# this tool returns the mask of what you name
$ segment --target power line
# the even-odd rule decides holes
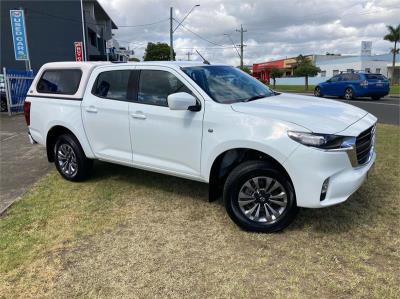
[[[141,27],[150,26],[164,22],[168,21],[169,19],[170,18],[165,18],[167,19],[163,19],[152,23],[143,24],[131,25],[118,25],[119,28],[128,28]]]
[[[185,26],[183,24],[179,25],[181,26],[186,30],[196,36],[204,41],[208,42],[209,43],[217,46],[224,47],[224,46],[209,40],[198,34],[189,29]],[[178,22],[179,22],[178,20],[174,18],[175,21]]]

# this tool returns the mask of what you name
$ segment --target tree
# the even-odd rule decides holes
[[[247,66],[240,67],[239,65],[239,69],[240,69],[248,74],[251,74],[251,71],[249,67]]]
[[[304,55],[300,55],[296,58],[297,64],[297,65],[295,69],[294,70],[294,75],[297,76],[301,77],[305,76],[305,89],[308,90],[308,77],[311,76],[315,76],[321,71],[320,68],[315,66],[308,58],[303,56]]]
[[[166,43],[155,43],[149,42],[145,50],[145,54],[143,58],[144,61],[166,61],[170,60],[170,46]],[[174,59],[175,57],[175,52],[174,54]]]
[[[127,60],[129,61],[136,62],[140,62],[140,59],[135,57],[131,57]]]
[[[395,66],[396,58],[396,54],[400,53],[398,48],[397,50],[397,44],[400,40],[400,24],[396,26],[398,27],[394,27],[390,25],[386,25],[389,33],[385,35],[383,39],[392,42],[394,42],[394,46],[391,50],[391,51],[393,55],[392,66],[391,83],[393,86],[394,82]]]
[[[276,68],[272,68],[270,72],[270,76],[273,80],[273,88],[275,88],[276,84],[276,78],[279,78],[283,76],[284,72],[282,69]]]

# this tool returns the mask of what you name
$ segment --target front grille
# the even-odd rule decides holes
[[[361,165],[366,163],[369,162],[371,150],[373,150],[374,143],[375,127],[376,126],[373,126],[364,131],[357,137],[356,142],[356,152],[358,164]]]

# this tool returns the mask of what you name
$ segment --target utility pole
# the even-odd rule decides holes
[[[244,46],[247,46],[243,44],[243,33],[248,31],[246,30],[244,30],[242,24],[240,30],[236,29],[238,30],[235,31],[240,32],[241,36],[241,42],[239,46],[240,48],[240,67],[243,68],[243,50]]]
[[[170,61],[173,61],[174,59],[174,57],[173,52],[174,54],[173,45],[173,7],[170,7]]]
[[[189,51],[186,53],[188,57],[188,61],[190,61],[190,56],[193,54]]]
[[[173,7],[170,7],[170,60],[172,61],[176,59],[174,59],[173,40],[173,34],[178,28],[178,27],[182,25],[182,24],[186,19],[192,12],[195,8],[200,6],[199,4],[195,4],[180,22],[177,20],[175,20],[179,22],[177,26],[173,30],[173,19],[174,21],[173,14]]]

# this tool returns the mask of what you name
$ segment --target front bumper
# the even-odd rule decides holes
[[[343,202],[360,187],[366,178],[369,171],[375,162],[376,154],[373,146],[367,163],[359,166],[354,166],[347,151],[325,151],[310,147],[300,145],[283,165],[291,177],[294,186],[298,207],[319,208],[338,204]],[[369,114],[339,134],[346,136],[357,136],[376,122],[376,118]],[[329,178],[329,185],[325,196],[321,198],[322,185]]]
[[[290,174],[294,186],[298,207],[319,208],[338,204],[343,202],[360,187],[366,178],[368,172],[374,163],[376,158],[375,152],[372,152],[371,159],[367,164],[357,167],[353,167],[346,152],[326,152],[303,146],[300,146],[286,162],[284,166]],[[329,182],[328,189],[325,198],[321,201],[321,191],[323,183],[329,177]]]

